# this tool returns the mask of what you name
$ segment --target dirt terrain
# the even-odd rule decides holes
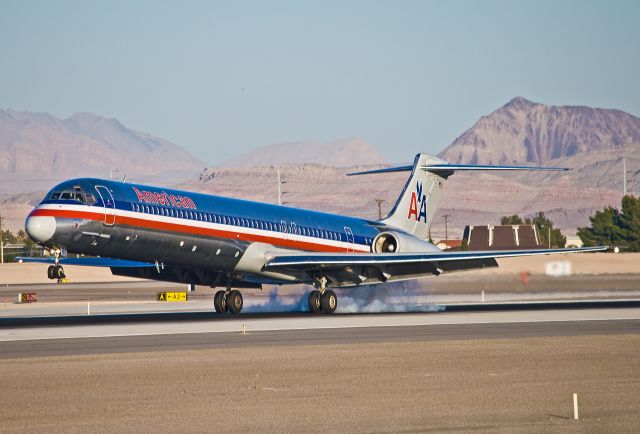
[[[640,334],[481,340],[468,340],[248,348],[52,357],[3,360],[2,392],[0,396],[1,432],[216,432],[224,431],[265,432],[419,432],[432,431],[527,432],[637,432],[640,427]],[[573,420],[572,393],[579,393],[580,421]]]

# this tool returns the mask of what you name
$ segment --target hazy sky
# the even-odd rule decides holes
[[[479,119],[519,95],[538,102],[559,105],[584,105],[621,109],[640,116],[640,1],[326,1],[105,1],[52,1],[0,0],[0,107],[50,113],[62,117],[83,111],[116,118],[131,128],[146,131],[179,144],[212,165],[244,151],[277,142],[307,139],[327,140],[346,137],[361,137],[373,144],[390,161],[409,161],[417,151],[438,152]]]

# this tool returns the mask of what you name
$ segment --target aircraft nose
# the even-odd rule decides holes
[[[56,228],[56,222],[55,217],[49,216],[30,216],[26,218],[25,229],[30,238],[36,242],[44,243],[50,239],[54,235]]]

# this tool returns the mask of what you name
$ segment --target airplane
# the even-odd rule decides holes
[[[338,299],[332,288],[344,288],[425,277],[455,271],[498,266],[496,259],[508,257],[601,251],[608,247],[488,251],[443,251],[428,241],[427,234],[442,194],[445,181],[457,171],[493,170],[559,171],[565,168],[521,166],[493,166],[452,164],[428,154],[418,154],[411,165],[356,172],[348,175],[368,175],[407,171],[410,175],[394,206],[387,217],[377,221],[250,201],[104,179],[86,178],[67,180],[53,187],[27,217],[24,229],[32,239],[53,254],[49,257],[22,257],[17,260],[50,263],[47,272],[50,279],[64,278],[64,264],[110,267],[112,274],[179,283],[225,288],[215,292],[214,303],[215,312],[237,314],[243,309],[243,298],[240,289],[259,288],[265,284],[311,284],[314,288],[308,295],[309,312],[331,314],[337,309]]]

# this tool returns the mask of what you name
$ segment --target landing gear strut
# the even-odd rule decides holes
[[[54,261],[54,265],[50,265],[47,270],[47,277],[50,279],[58,279],[58,280],[66,278],[63,267],[59,263],[60,251],[55,249],[54,256],[55,256]]]
[[[243,304],[243,298],[241,292],[237,290],[231,290],[229,286],[226,291],[218,291],[214,296],[214,307],[217,313],[223,313],[228,312],[232,314],[237,314],[242,310]]]
[[[321,313],[330,314],[334,313],[337,307],[337,297],[334,291],[326,288],[328,282],[326,277],[319,277],[313,285],[317,288],[309,293],[308,302],[310,313]]]

